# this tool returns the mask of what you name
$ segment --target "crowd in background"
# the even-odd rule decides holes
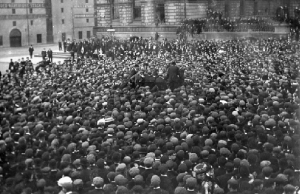
[[[50,63],[41,67],[36,71],[30,67],[22,76],[17,62],[12,64],[13,71],[8,71],[1,77],[0,110],[0,190],[2,194],[72,194],[100,193],[111,194],[140,194],[144,193],[159,194],[184,194],[209,193],[214,194],[233,193],[291,194],[299,190],[300,149],[299,106],[299,50],[298,45],[283,39],[270,39],[254,40],[248,39],[221,41],[196,40],[191,42],[185,42],[181,40],[164,40],[160,42],[150,39],[140,39],[123,40],[103,38],[98,40],[77,43],[71,42],[68,50],[77,52],[77,57],[60,64]],[[191,81],[191,85],[185,85],[174,90],[163,90],[147,87],[133,88],[129,85],[123,84],[129,81],[129,76],[134,66],[148,75],[166,77],[169,62],[174,62],[185,71],[185,78]],[[25,66],[31,63],[28,58]]]
[[[216,18],[194,19],[187,19],[182,22],[181,25],[178,29],[178,33],[183,31],[187,31],[191,34],[199,34],[203,32],[248,32],[249,30],[254,31],[263,31],[274,32],[275,29],[272,21],[268,21],[264,19],[252,17],[250,18],[237,18],[233,19],[225,18]]]
[[[275,30],[274,24],[278,25],[285,24],[291,28],[291,35],[295,40],[299,41],[299,10],[297,7],[295,10],[294,17],[290,17],[288,11],[287,7],[279,7],[276,11],[276,16],[272,17],[263,17],[259,16],[247,17],[240,17],[228,18],[223,16],[223,13],[211,10],[207,10],[207,18],[190,19],[186,19],[182,21],[180,26],[177,30],[177,34],[187,34],[192,36],[195,34],[200,34],[203,32],[246,32],[250,31],[257,32],[274,32]]]

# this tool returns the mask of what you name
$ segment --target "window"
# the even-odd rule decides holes
[[[16,21],[13,21],[13,26],[16,26]]]
[[[87,31],[87,38],[90,38],[91,35],[90,31]]]
[[[61,0],[61,3],[65,3],[63,2],[65,1]]]
[[[33,25],[33,20],[30,21],[31,25]]]
[[[61,13],[65,12],[64,11],[64,8],[61,8]]]
[[[37,43],[42,43],[42,34],[37,34]]]
[[[66,23],[65,22],[63,18],[62,20],[62,24]]]
[[[29,0],[29,3],[32,3],[32,0]]]
[[[89,10],[90,9],[86,8],[86,12],[89,12]]]
[[[78,34],[78,38],[81,39],[82,39],[82,31],[79,31]]]
[[[11,0],[11,3],[15,3],[15,0]]]
[[[0,36],[0,46],[3,46],[3,36]]]
[[[30,15],[31,14],[33,13],[33,9],[31,7],[29,10]]]
[[[88,3],[88,0],[86,0],[86,3]]]
[[[16,10],[14,9],[12,9],[12,14],[15,14],[16,12]]]
[[[86,22],[87,23],[89,23],[89,19],[87,17]]]

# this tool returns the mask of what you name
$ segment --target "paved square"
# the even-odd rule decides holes
[[[29,57],[29,50],[28,52],[29,46],[24,46],[22,47],[5,47],[0,49],[0,70],[2,73],[3,74],[8,69],[10,60],[13,59],[13,61],[17,61],[23,57],[26,60],[27,57]],[[41,45],[33,45],[34,49],[33,55],[40,54],[41,52],[44,48],[47,50],[50,48],[53,52],[57,52],[58,50],[58,44],[43,44]],[[34,68],[38,62],[42,61],[42,57],[36,57],[32,56],[34,57],[30,60],[33,62]],[[55,58],[55,56],[53,56],[53,62],[57,62],[59,61],[63,62],[65,60],[62,58]]]

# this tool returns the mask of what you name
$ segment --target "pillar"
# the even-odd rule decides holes
[[[256,15],[262,16],[266,16],[270,15],[270,1],[266,0],[256,0]]]
[[[99,1],[99,2],[96,6],[96,22],[97,20],[96,26],[101,27],[109,27],[111,23],[111,5],[108,3],[101,3],[101,1]]]
[[[296,8],[300,9],[300,1],[296,0],[292,0],[290,3],[290,5],[289,9],[290,15],[291,17],[295,17],[295,10]]]
[[[276,15],[276,11],[278,7],[282,5],[280,0],[270,0],[269,4],[270,14],[271,17],[275,17]]]
[[[141,2],[141,19],[142,25],[146,25],[144,26],[150,25],[154,25],[156,21],[156,7],[155,0],[146,0]]]
[[[225,16],[225,0],[215,0],[211,6],[211,8],[215,11],[220,12],[224,15],[222,16]]]
[[[196,1],[187,1],[185,6],[186,8],[186,18],[206,18],[207,14],[207,10],[209,6],[209,2],[206,0],[198,0]]]
[[[248,17],[252,17],[254,14],[254,7],[255,1],[253,0],[244,0],[243,6],[242,10],[243,8],[243,15]]]
[[[228,2],[228,17],[232,18],[236,17],[240,17],[240,0],[231,0],[229,1]]]
[[[119,10],[120,24],[123,26],[125,26],[133,22],[133,5],[132,1],[134,0],[120,0],[119,3]]]
[[[180,23],[184,18],[184,2],[179,0],[166,0],[165,3],[165,16],[166,24],[171,25],[176,25],[180,24]]]

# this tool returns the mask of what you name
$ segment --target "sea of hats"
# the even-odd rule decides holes
[[[299,51],[289,54],[282,50],[282,45],[290,43],[282,40],[274,40],[271,45],[270,41],[265,41],[265,49],[257,52],[250,50],[255,42],[205,41],[197,54],[188,53],[186,57],[176,56],[170,59],[185,63],[186,73],[196,82],[194,86],[183,86],[172,91],[168,89],[161,91],[146,87],[135,89],[129,87],[119,88],[108,88],[104,86],[124,73],[124,68],[115,67],[127,64],[123,61],[116,65],[111,62],[98,61],[86,59],[86,63],[55,65],[49,66],[50,72],[41,70],[39,74],[27,74],[16,84],[13,74],[9,82],[2,82],[0,106],[0,130],[1,134],[0,147],[0,156],[1,194],[60,193],[114,193],[118,194],[133,193],[167,193],[171,194],[206,193],[293,193],[299,185],[300,146],[299,109],[299,92],[297,76],[299,71]],[[277,71],[275,66],[267,65],[270,57],[285,63],[282,71]],[[226,52],[212,52],[213,47],[223,47]],[[184,43],[186,47],[198,46],[194,43]],[[245,48],[240,50],[231,49],[233,45]],[[150,60],[149,68],[156,68]],[[279,60],[277,54],[279,50],[282,54]],[[161,55],[161,61],[166,59]],[[110,67],[113,71],[107,71]]]

